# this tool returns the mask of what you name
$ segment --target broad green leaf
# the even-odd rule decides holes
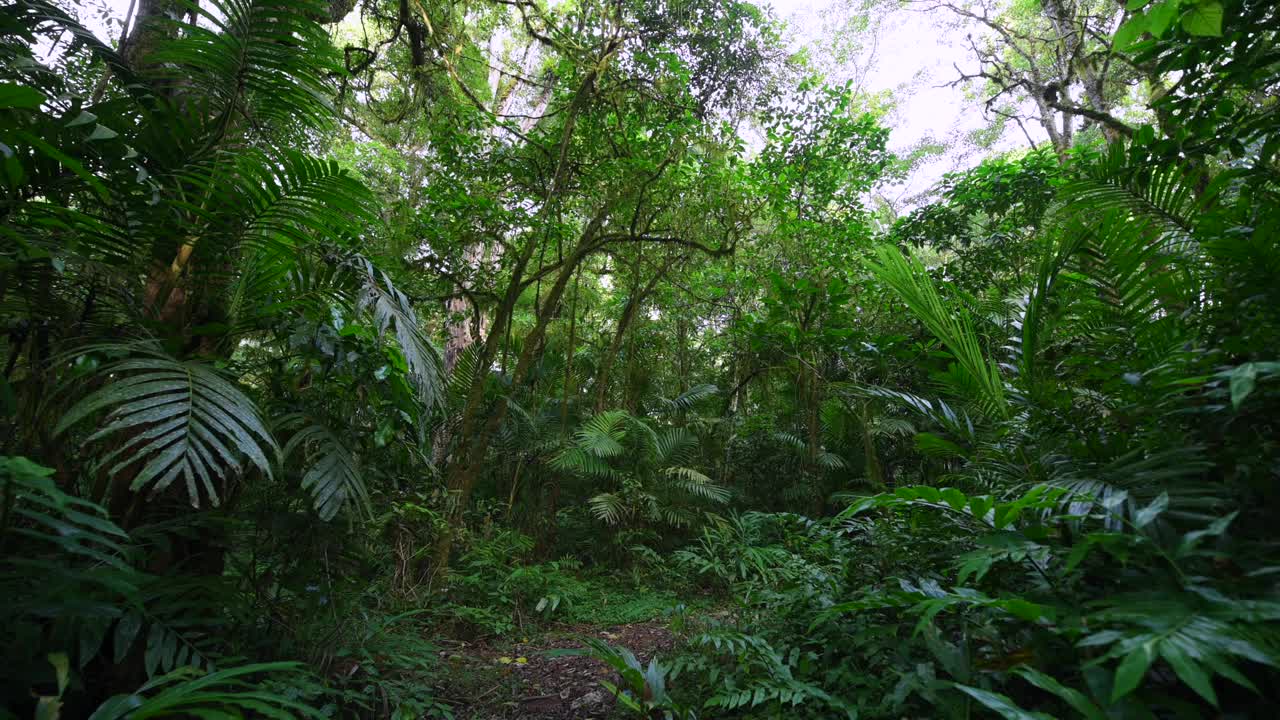
[[[1218,37],[1222,35],[1222,24],[1224,16],[1224,9],[1222,4],[1216,0],[1204,0],[1192,6],[1182,17],[1181,25],[1190,35]]]
[[[962,511],[968,502],[968,498],[959,490],[955,488],[945,488],[940,491],[941,498],[952,508],[957,511]]]
[[[915,489],[918,495],[919,499],[932,503],[939,503],[941,500],[939,490],[933,487],[921,485],[916,487]]]
[[[38,109],[46,98],[40,91],[30,87],[9,83],[0,83],[0,108]]]
[[[1155,653],[1152,643],[1143,643],[1131,651],[1121,662],[1116,669],[1111,701],[1115,702],[1131,692],[1138,687],[1155,658]]]
[[[1122,51],[1129,49],[1132,45],[1147,29],[1149,18],[1145,15],[1135,15],[1125,22],[1116,30],[1113,41],[1116,49]]]
[[[1053,716],[1043,713],[1024,710],[1005,695],[957,683],[952,686],[972,697],[984,706],[1000,715],[1007,720],[1055,720]]]
[[[1156,38],[1162,38],[1177,18],[1181,0],[1164,0],[1151,5],[1147,12],[1149,20],[1147,27],[1149,32]]]

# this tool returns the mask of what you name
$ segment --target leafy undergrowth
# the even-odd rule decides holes
[[[604,582],[596,582],[589,585],[589,589],[580,600],[568,608],[563,620],[569,623],[585,623],[602,626],[620,625],[663,620],[682,613],[705,611],[712,606],[711,598],[704,596],[691,598],[683,597],[670,590],[644,588],[637,590],[632,590]]]

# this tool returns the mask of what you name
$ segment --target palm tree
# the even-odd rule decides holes
[[[274,422],[252,397],[256,388],[236,363],[241,349],[265,343],[298,322],[323,322],[336,315],[359,318],[397,350],[425,413],[442,394],[437,350],[424,338],[410,303],[385,274],[358,253],[362,239],[379,230],[372,195],[347,169],[291,149],[328,130],[333,117],[329,74],[337,66],[334,48],[317,19],[326,5],[310,0],[220,0],[191,7],[190,22],[175,22],[148,36],[148,56],[124,58],[50,3],[31,0],[16,6],[17,32],[31,39],[45,32],[69,33],[76,41],[47,68],[21,43],[0,44],[5,94],[0,140],[8,150],[0,215],[0,241],[20,280],[5,285],[2,311],[9,326],[40,326],[40,333],[10,339],[6,386],[18,406],[8,450],[40,455],[61,468],[69,462],[56,437],[84,424],[93,429],[83,443],[113,515],[133,506],[132,493],[184,488],[187,502],[218,504],[241,477],[278,475],[283,453],[300,455],[303,482],[322,518],[366,494],[357,466],[337,433],[301,415]],[[56,67],[93,60],[107,69],[90,95]],[[48,392],[73,367],[78,389],[56,396]],[[275,433],[289,432],[282,450]],[[66,407],[73,392],[83,398]]]

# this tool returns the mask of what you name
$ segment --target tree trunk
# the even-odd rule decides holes
[[[619,319],[608,348],[601,360],[596,376],[596,393],[594,410],[597,414],[605,409],[607,398],[609,377],[636,314],[661,279],[669,265],[668,263],[652,277],[645,286],[634,288]]]

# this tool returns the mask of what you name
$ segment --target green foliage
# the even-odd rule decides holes
[[[601,684],[615,696],[621,706],[634,715],[647,718],[659,717],[668,720],[693,720],[697,717],[693,710],[677,704],[667,691],[667,681],[670,671],[655,658],[646,666],[627,648],[613,646],[596,638],[588,638],[583,641],[586,647],[580,650],[553,651],[552,655],[586,654],[603,662],[619,674],[622,683],[618,684],[602,680]]]
[[[320,712],[279,692],[262,688],[263,675],[287,676],[302,669],[295,663],[264,663],[233,667],[206,673],[190,668],[185,668],[154,678],[132,694],[114,696],[102,704],[89,717],[93,720],[139,720],[185,714],[237,718],[262,714],[280,718],[296,717],[323,718]]]
[[[196,362],[179,363],[156,351],[145,353],[143,357],[106,364],[100,372],[112,382],[72,406],[54,430],[61,433],[94,412],[108,410],[103,426],[85,440],[90,443],[122,433],[129,438],[98,460],[110,476],[117,477],[123,470],[141,465],[129,481],[129,490],[161,493],[177,480],[182,480],[190,503],[198,508],[202,492],[216,506],[220,500],[216,484],[225,485],[231,473],[243,475],[245,468],[240,458],[245,456],[268,480],[281,452],[252,402],[240,389],[209,367]],[[106,352],[127,352],[127,348],[105,348]]]
[[[683,427],[653,428],[644,420],[622,411],[608,411],[589,418],[575,433],[573,443],[561,451],[552,462],[553,468],[615,483],[621,486],[616,490],[598,494],[588,500],[592,514],[611,525],[642,521],[679,527],[690,525],[696,517],[694,512],[698,502],[725,503],[729,498],[729,491],[701,472],[687,465],[696,449],[697,437]]]
[[[813,76],[808,51],[789,57],[779,22],[749,2],[406,3],[231,0],[140,2],[117,45],[87,29],[88,7],[23,0],[0,9],[0,632],[3,714],[18,717],[416,717],[485,712],[444,703],[439,648],[556,625],[670,624],[678,645],[644,665],[627,649],[586,643],[621,679],[609,687],[623,710],[648,717],[1264,717],[1276,704],[1280,649],[1275,522],[1280,445],[1280,214],[1274,1],[1167,0],[946,7],[987,28],[971,39],[993,112],[1050,145],[986,158],[900,207],[889,184],[906,179],[888,146],[895,99]],[[875,29],[885,8],[873,4],[847,14]],[[1022,125],[1022,105],[1039,111],[1039,128]]]

